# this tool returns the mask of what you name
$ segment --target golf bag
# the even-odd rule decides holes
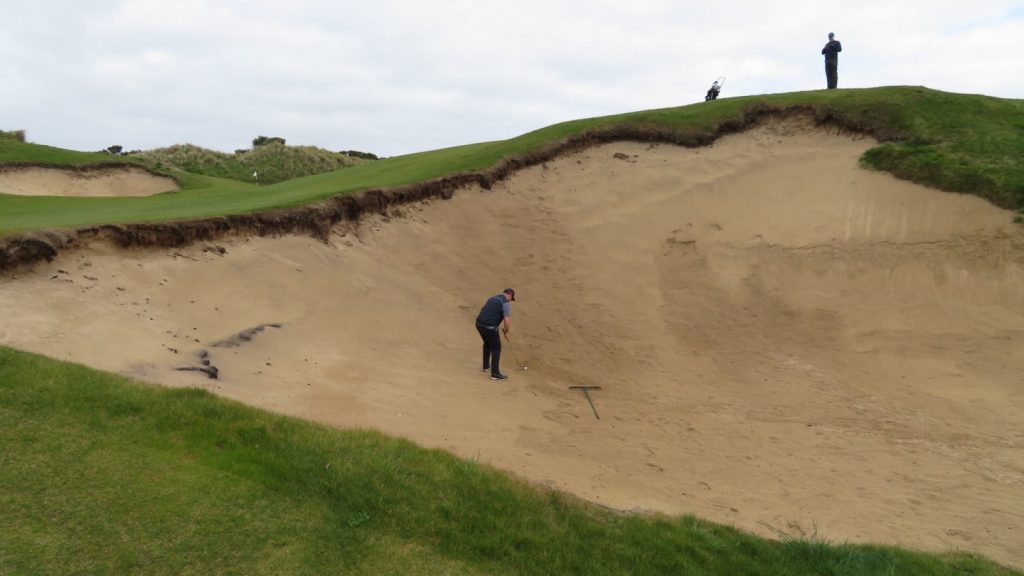
[[[705,97],[705,101],[716,100],[720,93],[721,88],[725,81],[725,77],[720,77],[714,81],[712,85],[707,92]]]

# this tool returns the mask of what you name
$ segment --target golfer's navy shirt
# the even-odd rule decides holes
[[[502,321],[506,317],[510,316],[511,307],[505,295],[499,294],[489,298],[483,306],[476,320],[476,324],[493,329],[497,327]]]

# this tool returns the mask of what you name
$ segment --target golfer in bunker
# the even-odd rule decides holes
[[[476,319],[476,327],[483,341],[483,356],[482,371],[490,371],[490,378],[494,380],[503,380],[509,377],[500,371],[499,364],[501,352],[501,340],[498,332],[499,326],[508,340],[510,327],[511,301],[515,301],[515,291],[511,288],[506,288],[503,292],[489,298],[482,307]]]

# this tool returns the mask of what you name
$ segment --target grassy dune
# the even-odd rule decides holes
[[[632,574],[811,575],[834,574],[997,575],[1020,574],[970,554],[931,555],[888,547],[836,545],[814,540],[787,539],[770,541],[690,517],[652,517],[611,512],[559,493],[537,488],[477,463],[365,430],[337,430],[239,405],[198,390],[166,389],[0,347],[0,542],[0,574],[550,574]]]
[[[262,184],[271,184],[309,175],[329,172],[365,163],[367,160],[310,146],[288,146],[281,144],[269,144],[255,147],[241,153],[227,154],[190,145],[178,145],[137,153],[136,157],[148,165],[159,167],[174,167],[190,173],[246,182],[258,182]],[[259,175],[254,178],[254,171]]]

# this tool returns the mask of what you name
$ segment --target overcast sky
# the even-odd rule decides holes
[[[906,85],[1019,99],[1024,96],[1024,0],[835,1],[503,0],[363,0],[0,0],[0,130],[25,129],[31,142],[79,150],[99,150],[118,143],[128,149],[147,149],[186,143],[228,152],[249,146],[256,135],[279,136],[296,145],[314,145],[333,150],[360,150],[387,156],[507,138],[561,121],[699,102],[717,76],[726,76],[722,97],[824,89],[822,48],[831,30],[843,44],[839,67],[839,88]]]

